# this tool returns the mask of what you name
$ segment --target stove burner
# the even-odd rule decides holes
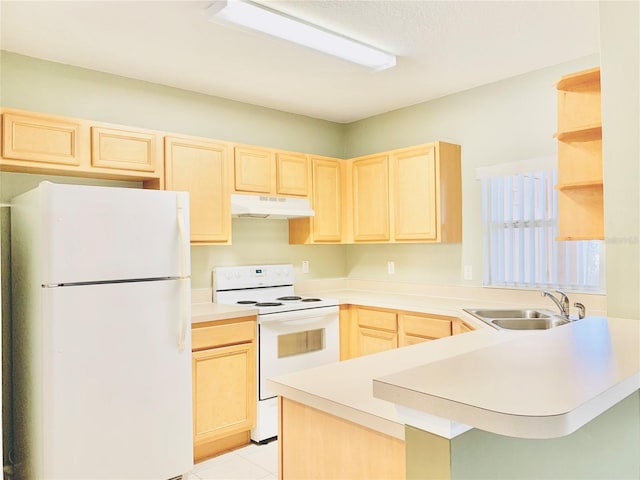
[[[271,307],[280,306],[284,305],[280,302],[258,302],[260,303],[256,303],[255,306],[260,307]]]
[[[284,296],[276,299],[276,300],[283,301],[294,301],[301,300],[302,297],[298,296]]]
[[[322,301],[322,299],[318,298],[307,298],[300,300],[303,302],[315,302]]]
[[[238,304],[256,304],[257,302],[258,301],[250,300],[242,300],[235,302]]]

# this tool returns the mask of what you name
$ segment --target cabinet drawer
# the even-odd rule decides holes
[[[436,318],[417,315],[405,314],[401,314],[400,316],[405,335],[417,336],[429,338],[439,338],[452,335],[452,320],[444,318]]]
[[[373,328],[384,329],[392,331],[397,331],[397,315],[393,312],[375,310],[363,308],[358,308],[357,313],[358,325]]]
[[[192,350],[196,351],[207,348],[251,342],[255,340],[256,323],[253,321],[246,322],[218,325],[213,325],[202,327],[194,327],[192,331]]]

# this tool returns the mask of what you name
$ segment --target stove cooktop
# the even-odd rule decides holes
[[[241,305],[254,306],[258,308],[261,313],[272,313],[314,308],[320,308],[330,306],[336,306],[338,302],[334,299],[326,299],[314,297],[309,297],[305,298],[298,296],[285,296],[283,297],[278,297],[272,300],[238,300],[234,303]]]
[[[281,264],[277,265],[259,265],[228,267],[216,267],[213,271],[214,303],[254,306],[258,309],[260,315],[274,313],[337,306],[337,300],[314,297],[304,297],[295,293],[293,282],[295,277],[292,264]]]

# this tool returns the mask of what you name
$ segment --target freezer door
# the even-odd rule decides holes
[[[39,187],[43,227],[42,259],[44,272],[44,283],[50,284],[164,277],[188,276],[190,267],[189,252],[188,193],[135,189],[54,184],[44,181]]]
[[[180,283],[188,280],[64,287],[44,289],[44,306],[47,313],[43,321],[42,410],[43,430],[42,434],[44,478],[69,479],[168,479],[191,471],[193,464],[191,366],[191,344],[189,331],[184,351],[178,349],[179,334]]]

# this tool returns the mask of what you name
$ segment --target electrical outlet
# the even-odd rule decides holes
[[[388,274],[395,274],[395,262],[393,261],[389,261],[388,260],[387,265]]]
[[[303,262],[302,260],[302,273],[309,273],[309,261],[304,260]]]
[[[472,265],[464,265],[463,274],[464,280],[472,280],[473,278],[473,274]]]

